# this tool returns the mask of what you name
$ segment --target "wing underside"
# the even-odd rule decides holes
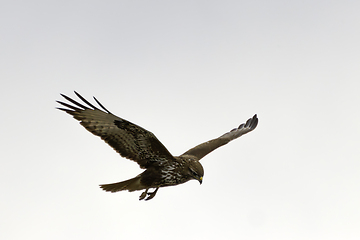
[[[190,155],[194,156],[199,160],[214,150],[241,136],[255,129],[258,123],[258,119],[256,113],[252,118],[248,119],[246,123],[241,124],[239,127],[232,130],[231,131],[224,134],[218,138],[214,139],[211,140],[198,145],[196,147],[192,148],[183,154],[181,155]]]

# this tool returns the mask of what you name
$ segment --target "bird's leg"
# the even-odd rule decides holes
[[[148,193],[146,194],[149,195],[145,200],[146,201],[152,199],[156,194],[159,188],[159,187],[155,189],[154,192]]]
[[[148,187],[139,197],[139,200],[143,200],[149,193],[147,193],[149,189]]]

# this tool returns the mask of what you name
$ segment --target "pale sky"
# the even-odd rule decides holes
[[[0,68],[2,113],[0,186],[1,190],[0,239],[87,239],[245,239],[249,240],[360,239],[360,93],[360,1],[337,1],[314,0],[308,1],[101,1],[36,1],[3,1],[0,8]],[[61,93],[74,97],[74,89],[93,102],[92,95],[113,113],[153,132],[174,155],[179,155],[198,144],[221,135],[258,113],[259,125],[254,131],[216,150],[201,160],[205,170],[203,184],[193,181],[174,187],[161,188],[151,201],[138,201],[141,191],[110,193],[102,191],[98,185],[126,180],[143,171],[135,163],[121,157],[100,139],[88,132],[69,115],[55,109]]]

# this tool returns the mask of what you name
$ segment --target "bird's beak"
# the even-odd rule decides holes
[[[201,186],[203,178],[204,177],[200,177],[198,180]]]

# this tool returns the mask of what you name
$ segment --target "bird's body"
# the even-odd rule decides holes
[[[64,95],[61,95],[74,105],[58,101],[58,103],[68,108],[57,108],[66,112],[71,115],[81,123],[87,130],[100,137],[112,147],[122,156],[138,163],[145,171],[131,179],[116,183],[99,185],[103,190],[113,192],[125,190],[133,191],[146,189],[140,196],[140,200],[144,199],[148,200],[153,198],[160,187],[172,186],[184,183],[193,179],[197,180],[202,183],[204,172],[203,168],[199,160],[212,151],[238,137],[256,128],[258,121],[256,114],[244,124],[217,138],[201,144],[176,157],[171,154],[160,141],[156,138],[154,134],[124,119],[118,117],[109,112],[99,101],[95,100],[103,110],[99,109],[87,101],[82,96],[75,92],[75,93],[87,106],[83,105]],[[151,193],[147,191],[155,187],[155,191]]]

